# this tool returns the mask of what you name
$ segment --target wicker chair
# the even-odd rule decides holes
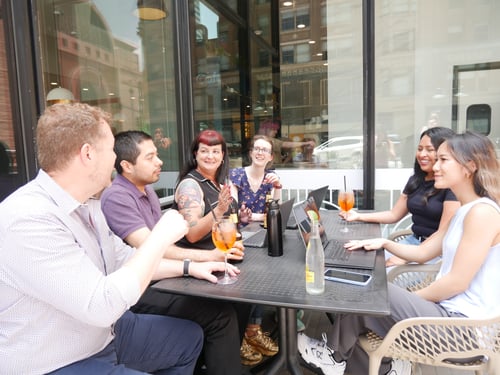
[[[389,357],[412,361],[413,374],[419,373],[419,364],[450,368],[456,370],[474,370],[476,375],[482,374],[487,370],[489,375],[500,374],[500,315],[487,319],[453,318],[412,318],[401,321],[394,325],[383,339],[372,332],[359,337],[362,348],[369,354],[369,375],[377,375],[383,357]],[[388,280],[413,291],[421,288],[433,281],[439,269],[439,264],[413,265],[396,266],[388,275]]]

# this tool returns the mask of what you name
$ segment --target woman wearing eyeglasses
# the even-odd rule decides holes
[[[252,140],[249,153],[251,164],[245,167],[232,169],[230,172],[231,187],[233,196],[237,198],[240,209],[240,219],[243,223],[246,220],[259,221],[263,221],[266,201],[266,194],[271,193],[272,199],[280,199],[281,195],[281,187],[279,176],[273,171],[267,169],[273,159],[273,145],[272,141],[269,137],[262,135],[256,135]]]
[[[273,160],[273,142],[268,136],[258,135],[251,140],[249,155],[252,163],[247,167],[231,169],[230,174],[231,186],[233,197],[237,197],[240,210],[240,221],[244,223],[249,220],[256,221],[262,221],[265,214],[266,195],[270,193],[273,199],[279,199],[281,195],[281,187],[280,180],[277,174],[267,168]],[[279,348],[276,342],[270,338],[268,334],[263,332],[261,328],[263,313],[262,305],[254,305],[250,319],[245,331],[245,336],[240,351],[241,362],[245,365],[254,365],[263,360],[262,355],[273,356],[278,352]]]

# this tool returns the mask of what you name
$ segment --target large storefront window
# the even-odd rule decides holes
[[[155,19],[147,19],[137,13],[137,2],[133,0],[101,0],[85,1],[59,0],[38,0],[39,22],[44,90],[47,95],[52,89],[60,87],[69,90],[77,101],[99,106],[112,114],[114,132],[136,129],[140,129],[154,136],[165,171],[177,171],[179,167],[178,131],[176,119],[176,101],[174,79],[173,22],[170,13],[171,1],[164,1],[165,12]]]
[[[227,7],[217,0],[192,0],[194,15],[191,21],[197,28],[196,49],[193,53],[193,84],[195,95],[195,118],[199,127],[212,127],[222,131],[232,146],[232,165],[245,164],[246,145],[253,135],[272,129],[272,135],[281,140],[281,157],[274,160],[274,166],[293,188],[315,187],[327,181],[333,189],[338,189],[346,173],[358,190],[362,184],[363,157],[367,144],[373,142],[375,151],[376,209],[386,209],[391,207],[412,171],[416,147],[422,130],[430,126],[442,125],[460,131],[467,129],[480,129],[500,145],[500,128],[496,119],[500,114],[499,70],[500,53],[498,29],[491,15],[500,15],[500,7],[493,1],[425,2],[414,0],[380,1],[375,2],[375,83],[375,115],[373,140],[363,138],[363,42],[362,1],[342,0],[315,1],[311,0],[279,1],[272,6],[271,1],[250,1],[245,8]],[[307,169],[307,178],[296,169]]]
[[[232,166],[236,166],[241,163],[242,144],[248,124],[244,119],[244,113],[251,113],[250,103],[242,89],[242,73],[246,68],[241,65],[245,63],[241,58],[241,50],[240,37],[241,25],[227,17],[227,15],[236,14],[237,10],[235,4],[219,4],[221,9],[217,9],[208,1],[200,1],[196,0],[191,3],[193,9],[191,23],[196,31],[194,46],[192,53],[193,57],[192,76],[194,108],[195,132],[207,129],[215,129],[223,135],[227,143]]]
[[[500,17],[500,8],[495,1],[451,1],[383,0],[374,2],[375,37],[374,41],[375,115],[374,123],[364,124],[363,69],[363,1],[343,0],[245,1],[189,0],[189,26],[191,66],[180,66],[179,75],[191,75],[192,103],[177,102],[174,85],[176,53],[173,42],[175,16],[168,14],[157,20],[143,20],[134,15],[136,0],[37,0],[44,94],[59,86],[70,90],[77,100],[101,106],[113,114],[114,130],[142,129],[160,138],[169,138],[171,142],[167,148],[158,143],[165,170],[161,182],[168,196],[172,193],[183,150],[178,147],[191,141],[178,137],[207,128],[219,130],[228,141],[231,167],[245,165],[249,142],[255,134],[267,133],[280,140],[281,150],[273,162],[288,189],[301,189],[330,184],[331,190],[340,189],[344,175],[359,192],[363,187],[364,162],[368,143],[375,145],[375,209],[386,209],[392,205],[412,171],[416,146],[422,129],[439,124],[456,130],[479,129],[500,145],[499,115],[500,111],[500,41],[496,19]],[[177,107],[184,109],[192,104],[194,124],[177,124]],[[365,139],[364,125],[375,128],[375,139]],[[165,8],[172,11],[173,1],[164,0]],[[188,132],[179,132],[181,126],[194,126]]]
[[[500,137],[500,56],[498,27],[493,20],[500,15],[499,3],[492,1],[431,2],[411,0],[377,2],[376,19],[376,57],[377,67],[376,74],[377,134],[381,134],[395,148],[396,156],[394,166],[411,167],[418,138],[422,130],[434,126],[450,127],[457,131],[471,130],[480,131],[499,144]]]
[[[352,21],[361,18],[361,2],[350,2],[341,6],[334,2],[299,0],[291,2],[280,2],[275,10],[270,1],[250,1],[245,8],[237,11],[214,0],[193,0],[192,22],[196,29],[196,47],[192,52],[195,119],[199,128],[209,127],[220,130],[233,147],[233,165],[244,165],[248,141],[256,134],[264,134],[280,139],[281,155],[275,157],[273,164],[274,168],[358,168],[362,168],[362,57],[362,40],[360,24]],[[238,19],[245,14],[246,18]]]

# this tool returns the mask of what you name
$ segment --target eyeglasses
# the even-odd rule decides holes
[[[272,153],[271,149],[267,148],[253,147],[252,150],[257,153],[265,153],[270,154]]]

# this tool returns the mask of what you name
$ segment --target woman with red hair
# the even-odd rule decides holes
[[[216,217],[230,213],[232,205],[237,210],[237,203],[232,199],[230,185],[225,183],[228,176],[229,167],[227,145],[221,134],[213,130],[204,130],[198,134],[191,145],[187,162],[179,175],[179,181],[175,191],[173,208],[177,209],[184,217],[188,224],[188,233],[176,244],[181,247],[196,248],[210,250],[214,249],[211,234],[213,219],[212,210]],[[233,369],[240,367],[239,351],[244,332],[250,313],[250,305],[233,303],[238,319],[240,342],[235,344],[229,349],[221,349],[221,353],[225,353],[225,359],[221,365],[228,368],[227,350],[231,352],[230,358]],[[243,256],[243,246],[239,240],[227,254],[229,260],[241,260]],[[242,373],[238,370],[231,373]]]

